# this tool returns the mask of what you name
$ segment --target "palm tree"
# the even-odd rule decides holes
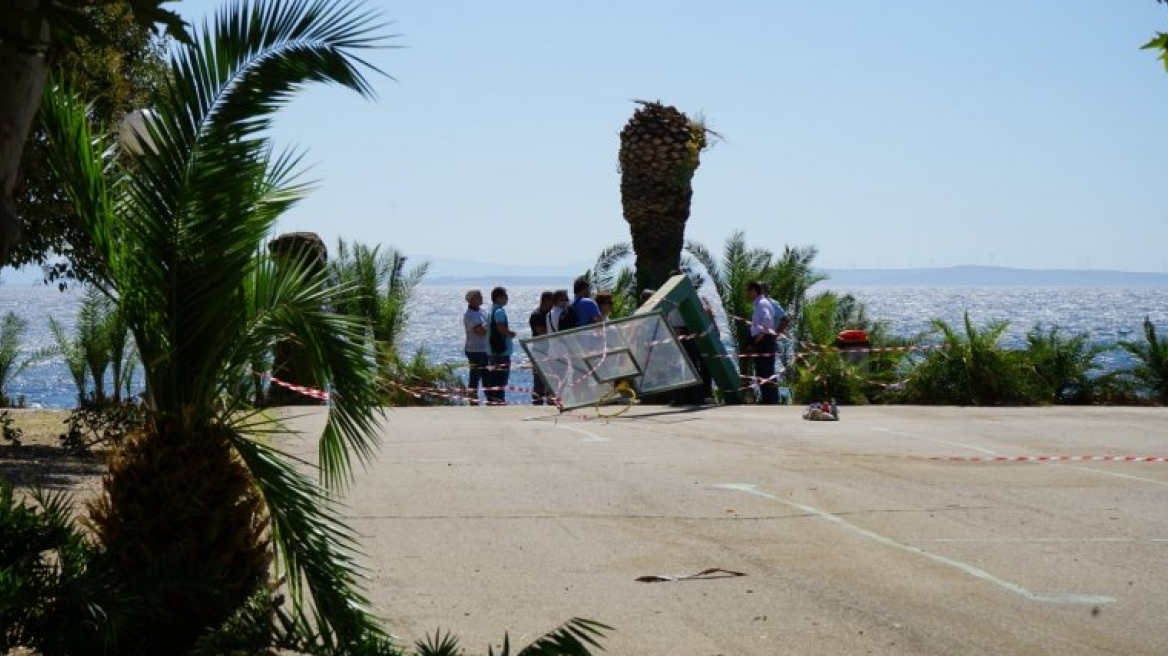
[[[619,156],[623,214],[630,227],[633,248],[636,254],[636,285],[638,289],[659,288],[679,266],[683,248],[685,227],[689,217],[693,192],[692,178],[700,163],[700,154],[707,146],[710,132],[701,120],[692,120],[674,107],[655,102],[637,101],[640,106],[622,130]]]
[[[610,316],[616,318],[630,315],[637,307],[638,301],[633,270],[621,264],[634,254],[630,242],[618,242],[601,250],[592,267],[583,273],[582,277],[589,281],[594,292],[607,291],[613,294],[614,303]]]
[[[783,252],[776,260],[769,262],[760,274],[761,281],[767,285],[770,297],[779,303],[790,316],[795,317],[800,315],[809,291],[814,285],[827,279],[826,274],[816,272],[813,267],[813,261],[819,252],[815,246],[797,247],[785,246]]]
[[[1149,317],[1145,317],[1143,324],[1145,343],[1126,341],[1119,342],[1120,347],[1136,358],[1137,362],[1130,370],[1131,376],[1149,391],[1153,399],[1162,404],[1168,404],[1168,338],[1158,338],[1155,327]]]
[[[380,246],[370,247],[360,243],[347,244],[343,239],[338,239],[336,253],[328,264],[331,283],[340,290],[334,305],[336,312],[362,317],[367,321],[368,330],[381,355],[386,356],[395,351],[409,321],[409,305],[429,268],[429,262],[423,262],[406,270],[408,259],[399,249],[391,247],[383,253]]]
[[[376,447],[376,376],[365,357],[362,322],[324,310],[334,299],[323,271],[314,271],[302,256],[274,262],[262,246],[279,215],[303,197],[306,187],[296,181],[297,154],[276,153],[265,134],[273,115],[304,83],[324,80],[372,96],[359,51],[383,44],[375,17],[352,4],[315,0],[234,3],[171,58],[171,82],[156,100],[155,115],[139,138],[132,176],[117,166],[118,145],[87,122],[85,104],[58,84],[48,88],[41,111],[55,169],[95,245],[105,273],[96,283],[116,303],[137,345],[151,399],[151,420],[111,463],[101,496],[90,508],[90,519],[109,561],[118,594],[144,600],[122,623],[120,653],[183,653],[210,627],[217,627],[267,583],[273,557],[292,595],[297,619],[333,645],[380,633],[357,586],[353,534],[334,516],[332,496],[350,477],[353,453],[364,462]],[[332,386],[328,422],[319,443],[320,484],[304,476],[268,439],[277,430],[233,395],[240,376],[279,339],[292,337],[304,345],[316,377]]]
[[[8,407],[12,405],[12,400],[8,394],[8,385],[26,368],[35,360],[31,359],[18,362],[21,351],[21,343],[27,329],[27,322],[12,311],[5,314],[0,324],[0,407]]]
[[[942,348],[930,351],[927,356],[912,369],[904,389],[904,400],[911,403],[967,405],[977,406],[1028,403],[1028,373],[1024,368],[1023,354],[1006,351],[998,344],[1009,325],[1008,321],[992,321],[984,327],[976,327],[966,311],[964,318],[964,331],[959,331],[940,319],[932,319],[932,332],[942,338]]]
[[[83,407],[87,404],[88,370],[84,350],[80,339],[70,339],[63,325],[54,318],[49,316],[48,322],[50,332],[54,339],[54,345],[38,353],[38,358],[61,356],[76,388],[78,407]]]
[[[747,245],[744,231],[735,231],[726,239],[721,260],[717,259],[709,249],[700,243],[688,241],[685,250],[706,270],[706,277],[714,288],[728,318],[730,330],[737,353],[748,353],[750,343],[749,322],[740,319],[750,317],[753,309],[746,294],[746,286],[749,281],[760,278],[763,272],[769,268],[773,257],[770,251],[762,248],[751,248]],[[750,360],[746,359],[740,363],[744,375],[753,369]]]
[[[1092,343],[1087,333],[1067,335],[1058,326],[1044,327],[1036,324],[1026,335],[1027,346],[1026,357],[1035,374],[1035,382],[1039,388],[1035,393],[1044,402],[1084,404],[1092,402],[1101,388],[1112,381],[1112,375],[1092,375],[1100,367],[1095,361],[1097,357],[1108,350],[1107,346]]]

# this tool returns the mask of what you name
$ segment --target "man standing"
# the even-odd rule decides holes
[[[755,375],[760,387],[760,404],[778,404],[778,385],[774,379],[776,340],[777,333],[785,330],[789,320],[785,315],[780,319],[776,319],[775,312],[776,306],[766,297],[762,284],[757,281],[750,281],[747,285],[747,294],[754,307],[750,329]]]
[[[553,295],[553,305],[551,310],[547,316],[547,333],[556,332],[560,330],[560,319],[568,305],[570,300],[566,289],[557,289]]]
[[[577,326],[587,326],[601,321],[601,313],[598,305],[591,297],[591,285],[585,277],[579,277],[574,284],[574,291],[575,299],[572,305],[575,312]]]
[[[545,291],[541,293],[539,306],[529,315],[529,326],[533,337],[544,335],[549,332],[549,320],[554,304],[554,294],[550,291]],[[547,396],[547,386],[537,370],[533,370],[533,386],[532,401],[533,405],[543,405]]]
[[[790,321],[789,317],[778,301],[769,295],[769,287],[764,283],[761,290],[773,308],[774,318],[778,325],[776,339],[776,351],[780,376],[790,364],[792,348],[790,338],[785,334]]]
[[[468,387],[467,392],[471,395],[470,405],[475,406],[479,405],[479,390],[486,377],[488,364],[487,341],[487,318],[481,307],[483,301],[483,297],[480,290],[473,289],[466,292],[465,299],[468,306],[463,318],[465,337],[465,354],[469,364]]]
[[[511,360],[514,346],[513,339],[517,334],[509,328],[508,319],[504,308],[508,300],[506,288],[496,286],[491,293],[493,303],[489,319],[488,334],[488,344],[491,355],[491,367],[487,385],[489,389],[486,393],[488,405],[506,405],[506,387],[509,380]]]

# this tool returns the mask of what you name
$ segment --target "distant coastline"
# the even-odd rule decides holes
[[[902,287],[960,287],[964,286],[1055,287],[1145,287],[1168,288],[1168,273],[1162,273],[1083,269],[1032,269],[966,265],[947,267],[890,269],[821,269],[829,278],[822,286],[833,288],[864,286]],[[567,288],[575,277],[590,267],[591,263],[573,263],[551,266],[532,266],[483,263],[447,258],[411,258],[412,263],[430,261],[430,271],[422,284],[436,286],[542,286],[554,288]],[[16,270],[6,267],[0,274],[0,285],[33,286],[43,284],[43,273],[36,266]]]
[[[894,269],[825,269],[820,271],[829,277],[822,285],[832,288],[857,286],[918,287],[1004,286],[1019,287],[1147,287],[1168,288],[1168,273],[1153,273],[1107,270],[1027,269],[987,266],[956,266],[950,267]],[[504,266],[484,265],[482,274],[471,274],[461,267],[457,273],[444,273],[450,268],[436,267],[424,284],[437,286],[494,285],[568,287],[573,278],[589,266],[583,265],[571,270],[530,273],[517,271],[508,276]]]

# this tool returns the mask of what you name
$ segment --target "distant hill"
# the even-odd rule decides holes
[[[830,287],[863,286],[1048,286],[1071,287],[1168,287],[1168,273],[1148,273],[1102,270],[1025,269],[986,266],[957,266],[942,268],[890,269],[829,269],[822,271],[830,277],[823,285]]]

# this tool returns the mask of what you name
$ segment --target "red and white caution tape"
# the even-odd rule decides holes
[[[930,460],[956,462],[982,463],[1023,462],[1154,462],[1161,463],[1168,462],[1168,457],[1160,456],[1138,456],[1128,455],[1086,456],[1058,455],[1033,455],[1031,456],[1001,456],[979,457],[931,457]]]
[[[330,400],[330,395],[327,391],[296,384],[281,380],[269,374],[260,374],[264,377],[268,378],[270,382],[284,388],[311,398],[326,401]]]

